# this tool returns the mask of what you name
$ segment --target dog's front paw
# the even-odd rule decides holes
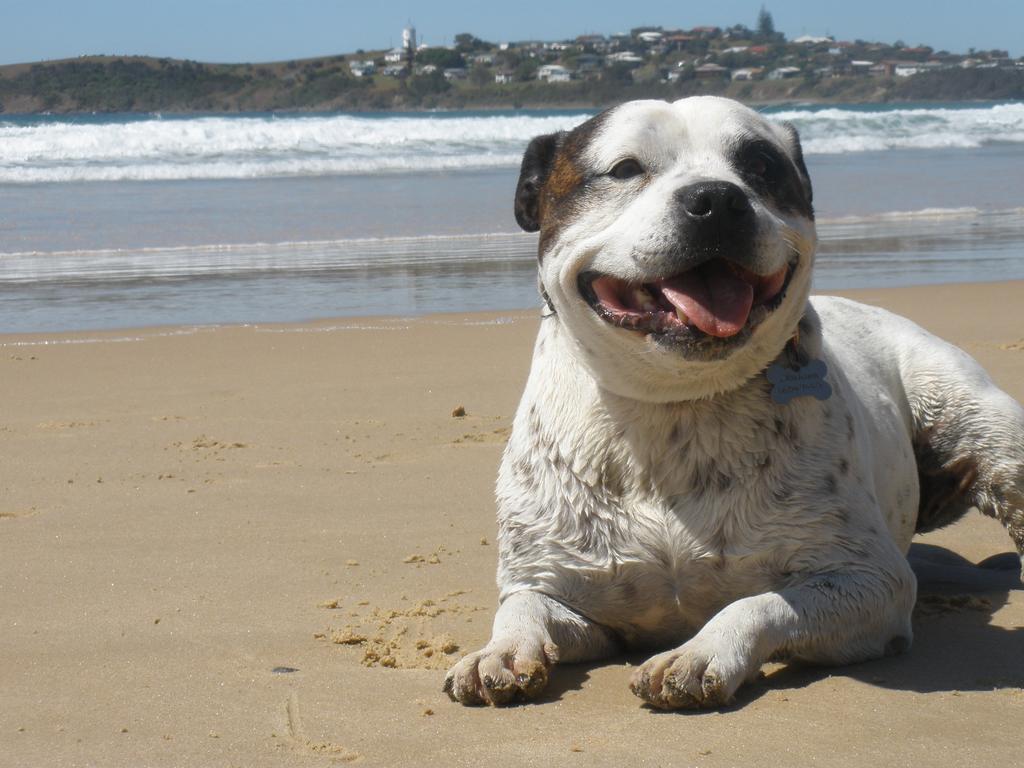
[[[547,685],[549,668],[557,659],[557,648],[553,643],[519,644],[507,641],[493,641],[483,649],[467,655],[448,671],[444,684],[444,690],[452,700],[468,705],[488,704],[497,706],[536,698]]]
[[[735,692],[747,676],[746,664],[732,654],[723,654],[704,643],[691,641],[678,648],[652,657],[635,671],[630,682],[632,692],[653,706],[661,709],[710,708],[725,706],[733,700]]]

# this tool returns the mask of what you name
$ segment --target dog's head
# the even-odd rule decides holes
[[[696,96],[675,102],[637,101],[612,108],[570,131],[536,137],[525,152],[515,199],[516,220],[527,231],[539,231],[540,282],[556,316],[575,340],[574,353],[604,388],[624,396],[653,402],[706,398],[734,388],[766,368],[794,334],[808,297],[815,244],[811,188],[796,132],[728,99]]]

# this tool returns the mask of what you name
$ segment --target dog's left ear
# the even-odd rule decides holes
[[[785,121],[782,126],[788,135],[792,157],[801,177],[802,181],[807,193],[808,202],[812,202],[813,198],[813,192],[809,174],[804,161],[799,133],[793,124]]]
[[[564,131],[535,137],[528,146],[522,161],[515,197],[514,211],[517,223],[527,232],[537,232],[541,226],[539,209],[540,191],[552,168],[557,149],[565,135]]]

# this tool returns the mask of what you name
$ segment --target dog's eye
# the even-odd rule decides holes
[[[742,171],[752,177],[770,183],[776,181],[779,174],[780,161],[774,153],[768,149],[756,145],[751,147],[740,157],[739,164]]]
[[[763,156],[755,156],[748,161],[748,168],[749,172],[757,176],[763,177],[767,175],[770,167],[769,161]]]
[[[621,161],[614,166],[609,173],[611,177],[621,180],[627,179],[644,174],[644,169],[637,160],[630,158]]]

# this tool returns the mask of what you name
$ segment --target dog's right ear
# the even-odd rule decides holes
[[[552,168],[557,149],[565,135],[564,131],[540,136],[532,139],[525,152],[522,162],[515,197],[514,210],[517,223],[527,232],[537,232],[541,226],[539,209],[540,191]]]

